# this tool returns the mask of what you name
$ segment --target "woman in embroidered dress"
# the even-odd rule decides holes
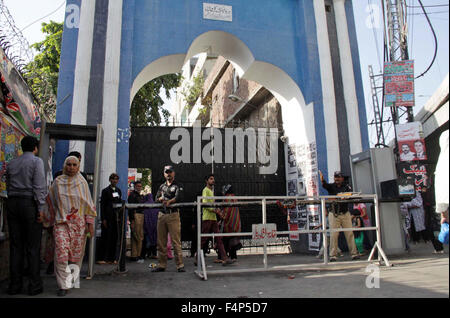
[[[241,222],[239,210],[238,206],[229,206],[223,208],[222,218],[223,220],[223,233],[237,233],[241,232]],[[242,245],[238,236],[232,237],[228,236],[223,238],[224,246],[226,251],[232,262],[236,262],[237,258],[237,250],[241,249]],[[229,199],[225,199],[224,202],[236,202],[237,200],[232,198],[234,195],[232,187],[230,184],[223,186],[222,192],[224,196],[230,197]]]
[[[53,233],[55,240],[55,271],[58,287],[58,296],[65,296],[67,292],[72,286],[72,276],[71,271],[74,267],[74,275],[79,275],[79,271],[83,258],[86,238],[86,234],[90,233],[90,237],[94,237],[94,225],[96,214],[95,206],[93,202],[87,182],[79,172],[79,162],[77,157],[70,156],[65,159],[63,170],[63,174],[55,179],[49,190],[47,201],[47,207],[44,218],[47,226],[53,226]],[[74,265],[69,267],[69,263]]]

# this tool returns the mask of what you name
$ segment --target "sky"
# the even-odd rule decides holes
[[[366,104],[367,120],[370,124],[374,117],[368,70],[368,66],[372,65],[375,74],[380,74],[383,61],[383,27],[380,0],[353,0],[353,4],[357,34],[363,84]],[[448,0],[422,0],[423,5],[425,6],[434,29],[438,40],[438,48],[436,60],[431,68],[426,74],[415,81],[415,100],[414,115],[418,112],[439,86],[449,71],[449,12]],[[42,41],[45,37],[41,30],[41,23],[52,21],[63,22],[65,11],[65,0],[3,0],[14,19],[16,24],[30,44]],[[432,33],[424,15],[420,9],[418,0],[406,0],[408,6],[408,38],[410,59],[415,60],[415,76],[419,75],[427,69],[433,57],[435,46]],[[374,135],[373,125],[369,132],[369,139],[373,141]],[[393,134],[393,130],[385,133]]]

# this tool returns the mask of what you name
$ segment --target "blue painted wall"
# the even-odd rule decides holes
[[[72,11],[67,12],[66,9],[62,41],[62,46],[60,60],[60,68],[58,82],[56,123],[71,124],[71,119],[75,71],[76,57],[77,51],[78,31],[78,27],[67,27],[72,24],[66,23],[66,19],[71,17],[73,13]],[[61,170],[65,159],[69,151],[69,141],[57,141],[52,170],[55,172]],[[66,8],[71,5],[76,5],[79,9],[81,6],[81,0],[67,0],[66,4]]]
[[[306,104],[314,102],[315,121],[318,153],[326,153],[325,127],[323,113],[322,93],[313,5],[312,1],[286,0],[282,1],[264,0],[243,0],[213,1],[217,4],[231,5],[233,9],[233,22],[228,22],[203,19],[203,1],[158,0],[153,1],[139,0],[126,0],[124,4],[124,14],[122,42],[121,86],[119,98],[121,106],[129,102],[129,88],[136,77],[148,64],[164,56],[186,53],[194,40],[202,34],[212,30],[222,31],[232,34],[244,42],[257,60],[273,64],[286,72],[297,84],[304,95]],[[128,167],[128,141],[118,142],[117,161],[118,171],[124,173]],[[124,129],[128,128],[129,109],[120,108],[118,127]],[[319,168],[323,171],[327,172],[327,160],[326,156],[319,156]],[[132,61],[124,52],[133,53]],[[122,189],[126,187],[126,182],[123,177]],[[134,24],[130,13],[134,9]]]
[[[368,150],[370,146],[368,133],[365,101],[364,94],[363,81],[361,71],[359,53],[354,15],[352,3],[351,1],[347,1],[345,4],[347,20],[350,42],[352,53],[353,68],[354,72],[359,114],[361,135],[363,151]]]
[[[119,94],[117,160],[117,171],[121,177],[119,186],[123,189],[127,189],[130,89],[135,78],[148,64],[164,56],[187,53],[189,47],[196,38],[204,33],[214,30],[222,31],[232,34],[244,42],[257,60],[275,65],[287,73],[299,87],[303,94],[306,104],[314,103],[314,112],[319,169],[328,175],[327,166],[324,113],[313,2],[304,0],[216,0],[212,1],[188,0],[123,0],[123,7],[120,79]],[[61,72],[58,89],[58,102],[70,93],[68,98],[57,109],[57,122],[70,123],[76,50],[78,29],[64,29],[63,48],[61,59]],[[346,2],[352,45],[354,66],[360,111],[361,131],[364,146],[368,145],[367,129],[364,100],[351,1]],[[203,1],[233,6],[233,22],[228,22],[203,19]],[[56,155],[56,166],[61,165],[67,151],[67,145],[63,145],[62,151]],[[68,0],[68,4],[81,4],[81,0]]]

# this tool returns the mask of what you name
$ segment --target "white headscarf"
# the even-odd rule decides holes
[[[87,223],[93,223],[96,216],[96,212],[95,205],[92,199],[88,185],[85,179],[79,172],[73,176],[68,176],[66,173],[66,165],[70,159],[75,159],[77,163],[79,163],[78,158],[71,156],[66,158],[63,168],[63,175],[57,177],[50,188],[46,203],[47,207],[44,212],[44,225],[51,226],[55,224],[65,223],[74,214],[85,218]]]

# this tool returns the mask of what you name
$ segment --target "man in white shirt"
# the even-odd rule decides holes
[[[410,161],[414,160],[415,156],[415,153],[411,151],[409,146],[408,144],[404,144],[401,146],[402,150],[402,151],[400,155],[400,160],[403,161]]]

